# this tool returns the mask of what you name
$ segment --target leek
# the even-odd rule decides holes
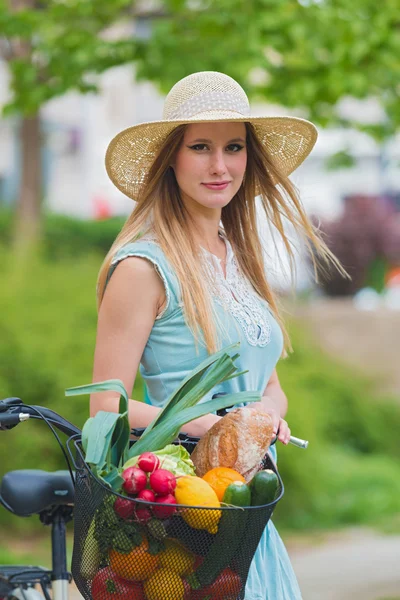
[[[241,392],[227,395],[201,403],[200,402],[214,387],[248,371],[239,371],[234,363],[239,356],[238,352],[232,356],[227,353],[240,346],[237,342],[210,356],[188,375],[169,398],[157,417],[150,423],[138,441],[129,450],[130,430],[128,415],[128,395],[121,380],[115,379],[69,388],[65,392],[66,396],[79,395],[103,391],[115,391],[120,394],[119,413],[100,411],[95,416],[87,420],[82,431],[82,442],[86,461],[96,475],[105,483],[116,490],[121,482],[118,471],[128,459],[143,452],[160,450],[170,443],[174,441],[182,427],[187,423],[204,415],[242,402],[247,403],[261,400],[261,392]]]
[[[136,456],[146,451],[153,451],[162,449],[173,440],[174,440],[183,426],[189,422],[211,412],[225,408],[244,401],[249,402],[259,401],[261,397],[261,392],[238,392],[240,393],[231,394],[202,403],[194,407],[184,409],[171,417],[166,421],[161,423],[150,432],[144,440],[143,435],[137,440],[128,453],[129,458]]]

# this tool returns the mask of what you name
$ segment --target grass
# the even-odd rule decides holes
[[[2,536],[2,540],[0,548],[0,564],[17,565],[36,565],[51,569],[51,540],[50,529],[46,527],[47,531],[41,530],[34,534],[26,534],[22,536],[9,534]],[[71,530],[67,535],[67,564],[70,565],[72,557],[73,535]]]

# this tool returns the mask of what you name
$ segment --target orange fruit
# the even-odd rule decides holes
[[[128,553],[122,553],[112,549],[109,551],[110,566],[115,573],[121,577],[128,580],[143,581],[156,571],[159,566],[159,559],[158,555],[153,555],[148,552],[149,545],[147,539],[143,537],[141,544],[135,547]]]
[[[202,478],[213,488],[219,500],[222,501],[224,496],[225,490],[231,483],[239,481],[245,483],[245,479],[240,473],[235,470],[231,468],[225,467],[215,467],[207,472]]]

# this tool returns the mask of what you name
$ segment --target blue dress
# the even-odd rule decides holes
[[[201,401],[207,401],[216,392],[264,391],[282,351],[283,339],[281,329],[269,309],[267,302],[259,297],[241,273],[229,241],[223,236],[227,248],[226,279],[217,257],[203,250],[205,263],[210,270],[213,282],[212,286],[213,306],[218,323],[218,337],[221,348],[240,341],[239,351],[240,356],[235,363],[240,371],[249,371],[216,387]],[[199,344],[196,350],[193,334],[184,320],[179,283],[172,267],[155,240],[146,236],[137,241],[127,244],[117,252],[112,261],[108,279],[120,261],[130,256],[144,257],[154,265],[164,284],[166,295],[166,305],[155,321],[141,359],[140,372],[147,388],[147,398],[152,405],[161,406],[187,375],[208,356],[206,348]],[[271,520],[266,527],[251,565],[246,587],[245,600],[301,600],[301,593],[286,550]],[[276,461],[276,449],[273,445],[270,451]]]

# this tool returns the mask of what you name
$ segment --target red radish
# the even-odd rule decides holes
[[[147,478],[146,473],[137,467],[129,467],[122,472],[122,476],[124,480],[122,487],[129,494],[136,494],[145,488],[147,483]]]
[[[135,511],[135,504],[133,501],[119,497],[117,497],[114,503],[114,510],[117,515],[123,519],[127,519],[131,517]]]
[[[150,489],[144,489],[138,493],[137,498],[149,502],[155,502],[156,498],[155,493]]]
[[[157,456],[150,452],[145,452],[140,455],[137,464],[143,471],[147,473],[151,473],[158,469],[160,465],[160,460]]]
[[[175,475],[171,472],[167,470],[163,469],[159,469],[150,474],[150,484],[152,489],[158,494],[163,496],[169,494],[173,493],[176,487],[176,479]]]
[[[164,496],[160,496],[156,498],[157,507],[155,504],[152,508],[154,514],[157,518],[164,519],[168,518],[176,512],[176,508],[173,506],[167,506],[173,504],[177,504],[175,497],[171,494]]]
[[[139,507],[141,508],[136,508],[135,513],[136,516],[139,521],[145,523],[151,519],[152,515],[149,509],[145,507]]]

